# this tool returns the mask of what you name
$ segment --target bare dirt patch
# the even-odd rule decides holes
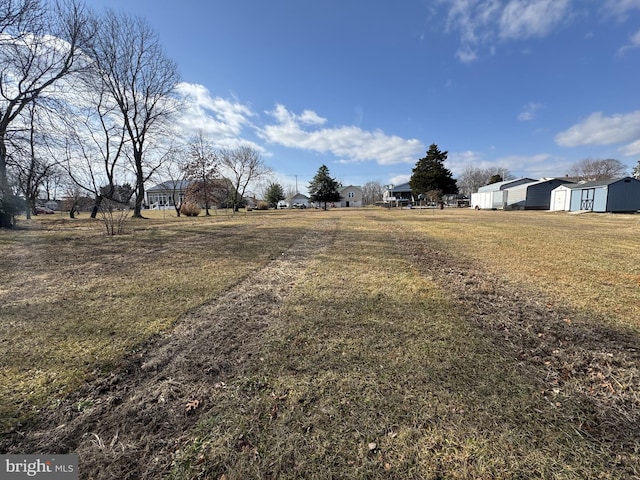
[[[45,452],[50,453],[78,453],[82,478],[110,478],[119,479],[158,478],[170,467],[174,453],[188,437],[189,430],[209,409],[216,389],[224,389],[226,379],[241,369],[259,348],[261,332],[267,327],[274,312],[303,272],[308,261],[330,244],[335,222],[321,221],[316,224],[289,249],[254,275],[244,280],[216,300],[186,314],[172,331],[152,341],[132,354],[105,378],[98,378],[84,385],[81,390],[56,407],[41,411],[40,421],[4,438],[0,446],[1,451],[11,453]]]

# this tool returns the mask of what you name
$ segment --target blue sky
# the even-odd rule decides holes
[[[466,167],[507,167],[514,176],[565,176],[570,165],[585,158],[617,158],[632,168],[640,159],[640,0],[321,0],[181,0],[91,0],[91,5],[143,16],[158,33],[168,55],[178,63],[183,82],[178,90],[189,99],[190,106],[179,123],[188,132],[200,128],[217,145],[232,146],[245,141],[258,148],[280,182],[304,189],[322,163],[344,184],[362,185],[368,181],[397,184],[407,181],[415,164],[433,142],[450,153],[446,165],[456,176]]]

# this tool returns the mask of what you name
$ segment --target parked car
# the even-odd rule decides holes
[[[36,206],[35,209],[36,214],[53,214],[56,212],[55,211],[49,208],[42,206]]]
[[[301,203],[297,202],[299,203],[294,203],[292,206],[292,208],[306,209],[307,207],[307,205],[303,203]]]

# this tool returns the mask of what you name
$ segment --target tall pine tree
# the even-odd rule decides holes
[[[311,201],[325,204],[324,205],[324,210],[327,210],[327,202],[335,202],[340,201],[341,197],[338,188],[340,187],[339,183],[329,175],[329,169],[324,165],[322,165],[308,186]]]
[[[422,194],[428,197],[433,197],[436,192],[438,197],[448,194],[458,194],[458,189],[456,180],[452,177],[452,173],[443,165],[448,155],[447,151],[441,152],[436,144],[432,144],[429,148],[425,157],[418,160],[412,171],[412,175],[410,179],[410,186],[414,196]]]

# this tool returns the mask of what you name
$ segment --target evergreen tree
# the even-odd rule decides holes
[[[448,151],[441,152],[436,144],[432,144],[424,158],[419,159],[412,171],[412,175],[410,181],[410,186],[414,196],[421,194],[429,196],[438,191],[440,195],[447,194],[458,194],[457,182],[452,176],[452,172],[444,166],[444,161],[447,159]]]
[[[269,205],[277,208],[278,202],[285,199],[284,191],[282,186],[277,183],[270,183],[267,187],[265,194],[265,199]]]
[[[325,211],[327,207],[327,202],[335,202],[340,201],[341,198],[338,189],[340,185],[338,182],[329,175],[329,169],[323,164],[309,184],[308,189],[311,201],[323,203]]]
[[[492,184],[501,182],[503,181],[503,177],[499,174],[493,174],[490,178],[488,182],[488,184]]]

